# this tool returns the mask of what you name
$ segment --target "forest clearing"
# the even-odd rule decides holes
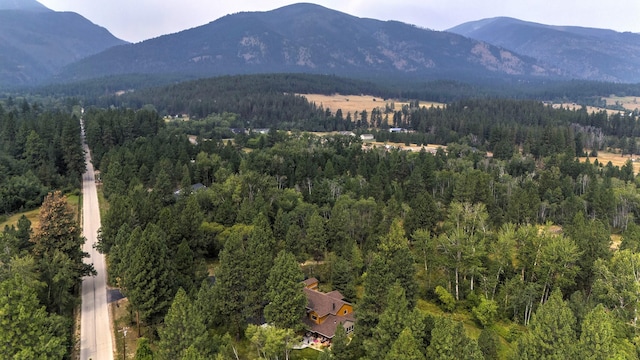
[[[638,174],[640,171],[640,158],[629,155],[622,155],[618,152],[599,151],[598,156],[592,157],[579,157],[579,160],[583,162],[587,160],[593,163],[596,159],[602,166],[606,166],[608,162],[611,162],[613,166],[617,166],[620,167],[624,166],[627,161],[631,160],[633,163],[634,174]]]
[[[410,106],[409,102],[405,101],[397,101],[389,99],[383,99],[379,97],[368,95],[349,95],[335,94],[331,95],[315,94],[299,94],[311,102],[330,110],[334,115],[339,108],[345,117],[347,113],[353,114],[365,110],[370,114],[375,109],[380,109],[384,112],[387,107],[391,110],[396,111],[401,110],[403,106]],[[420,102],[420,106],[433,107],[444,107],[446,104],[434,102]]]

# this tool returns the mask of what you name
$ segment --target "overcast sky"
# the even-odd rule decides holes
[[[317,4],[356,16],[387,20],[396,20],[435,30],[444,30],[468,21],[499,16],[508,16],[523,20],[555,25],[574,25],[636,32],[640,32],[640,0],[580,0],[438,0],[318,0]],[[116,36],[124,40],[135,42],[203,25],[228,14],[244,11],[267,11],[297,2],[282,0],[112,0],[38,0],[44,5],[56,11],[73,11],[106,28]]]

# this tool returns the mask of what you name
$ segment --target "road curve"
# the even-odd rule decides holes
[[[97,241],[98,230],[101,225],[99,207],[93,167],[90,152],[84,138],[84,125],[81,119],[83,145],[86,162],[86,170],[83,175],[82,200],[82,222],[83,236],[87,239],[82,249],[91,256],[85,259],[85,263],[93,263],[98,276],[88,276],[83,278],[82,289],[81,332],[81,339],[80,360],[113,360],[113,346],[112,333],[107,301],[106,270],[104,256],[94,249],[94,245]]]

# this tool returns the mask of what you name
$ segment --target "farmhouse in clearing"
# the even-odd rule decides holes
[[[351,333],[354,329],[355,319],[352,304],[345,301],[343,295],[338,291],[334,291],[327,293],[320,292],[318,289],[318,280],[315,278],[311,278],[304,281],[304,290],[307,300],[307,315],[304,320],[304,322],[309,332],[323,340],[331,340],[334,336],[338,325],[343,326],[347,334]]]

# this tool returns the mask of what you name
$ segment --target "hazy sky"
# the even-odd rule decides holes
[[[356,16],[387,20],[396,20],[436,30],[444,30],[464,22],[499,16],[508,16],[530,21],[554,25],[573,25],[602,28],[624,31],[640,32],[640,0],[583,0],[579,1],[571,0],[393,0],[317,0],[317,4]],[[206,24],[228,14],[244,11],[264,11],[271,10],[297,2],[289,0],[95,0],[38,0],[44,5],[56,11],[73,11],[106,28],[117,37],[127,41],[136,42]]]

